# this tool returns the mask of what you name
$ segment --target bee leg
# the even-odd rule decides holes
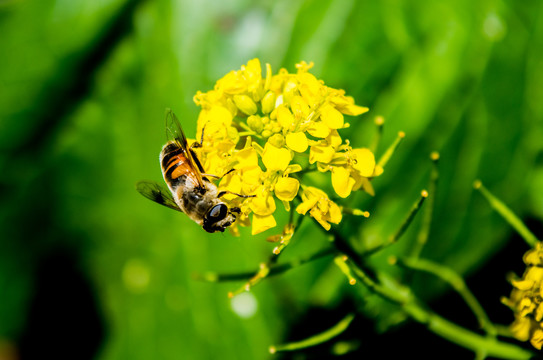
[[[222,191],[220,191],[217,196],[219,198],[227,194],[231,194],[235,195],[239,197],[246,198],[254,197],[257,195],[243,195],[239,194],[226,190]]]
[[[241,209],[238,207],[234,207],[229,210],[232,212],[234,212],[239,214],[240,212],[241,214]]]
[[[230,173],[236,170],[233,168],[231,169],[221,176],[219,176],[211,174],[202,174],[202,176],[207,176],[212,177],[216,179],[221,179]]]
[[[191,151],[194,148],[199,148],[203,146],[204,133],[205,129],[205,124],[202,130],[200,142],[196,142],[196,141],[191,144],[190,149]]]

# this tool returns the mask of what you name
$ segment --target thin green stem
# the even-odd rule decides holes
[[[480,191],[481,193],[487,200],[493,209],[497,211],[521,236],[526,242],[530,247],[534,247],[539,240],[537,238],[515,214],[501,201],[497,198],[484,186],[480,180],[474,181],[474,188]]]
[[[424,325],[431,331],[449,341],[478,353],[484,353],[495,358],[506,359],[529,359],[534,355],[528,351],[511,344],[498,341],[496,338],[483,336],[468,330],[445,319],[423,306],[420,301],[409,292],[404,291],[406,288],[402,286],[386,287],[374,281],[352,262],[348,262],[352,268],[354,273],[363,285],[385,299],[397,304],[404,312],[414,320]]]
[[[384,168],[401,142],[405,136],[405,134],[402,130],[402,132],[399,132],[397,137],[394,141],[380,158],[377,163],[377,166]]]
[[[475,315],[481,327],[489,336],[496,337],[497,331],[493,324],[476,298],[467,286],[463,278],[450,268],[444,266],[424,259],[407,258],[405,259],[398,259],[397,263],[401,266],[403,266],[413,270],[421,271],[429,273],[441,279],[446,282],[456,291],[457,291]]]
[[[384,119],[382,116],[377,116],[374,121],[374,122],[376,126],[376,131],[373,138],[370,146],[369,147],[369,148],[374,154],[377,150],[381,139],[383,131]]]
[[[428,199],[423,212],[421,227],[411,251],[410,258],[418,258],[422,251],[428,240],[430,231],[434,206],[438,179],[439,177],[439,172],[438,165],[439,155],[437,152],[433,152],[430,156],[433,164],[430,177],[428,192]]]
[[[270,266],[268,276],[272,276],[280,274],[292,269],[313,261],[336,253],[335,248],[326,248],[310,256],[293,260],[289,262]],[[212,282],[246,281],[257,275],[259,270],[253,270],[251,271],[237,273],[223,274],[215,272],[196,273],[192,276],[196,280],[210,282]]]
[[[425,200],[428,196],[428,192],[425,190],[423,190],[418,200],[414,203],[407,216],[396,232],[390,236],[388,240],[377,246],[367,251],[364,255],[370,255],[375,253],[397,242],[405,232],[412,222],[414,218],[420,209]]]
[[[327,341],[337,336],[346,330],[356,315],[352,314],[349,314],[331,328],[321,333],[300,341],[279,345],[270,346],[269,352],[273,354],[279,351],[291,351],[298,350],[318,345]]]

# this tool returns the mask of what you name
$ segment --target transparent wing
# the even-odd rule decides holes
[[[201,165],[199,161],[196,157],[193,151],[188,147],[188,143],[179,121],[171,109],[167,109],[166,114],[166,135],[168,140],[175,143],[179,147],[184,151],[189,162],[189,164],[200,187],[204,188],[203,178],[201,172],[203,171]]]
[[[183,212],[176,204],[170,191],[155,182],[151,181],[139,181],[136,185],[136,190],[145,197],[157,203],[167,207],[176,211]]]

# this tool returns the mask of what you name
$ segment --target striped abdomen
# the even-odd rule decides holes
[[[163,175],[165,181],[172,190],[181,185],[184,185],[187,179],[194,171],[191,166],[189,161],[186,156],[185,150],[171,142],[164,146],[161,152],[161,166]]]

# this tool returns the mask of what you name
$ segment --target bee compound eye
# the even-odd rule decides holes
[[[217,205],[216,205],[209,211],[208,216],[210,220],[218,221],[223,219],[226,217],[228,210],[227,206],[224,204],[219,204]]]

